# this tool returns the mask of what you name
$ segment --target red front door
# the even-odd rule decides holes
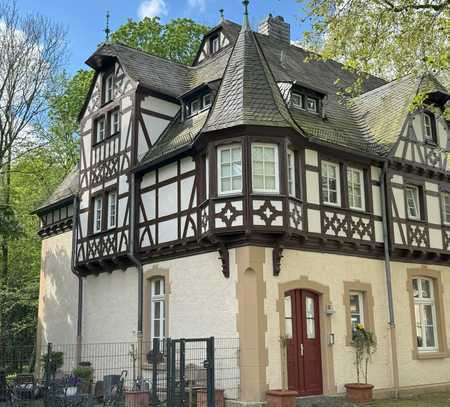
[[[292,290],[285,293],[285,323],[287,342],[287,357],[288,385],[289,389],[297,391],[300,396],[323,394],[322,384],[322,372],[319,315],[319,306],[318,295],[312,292],[304,290]]]

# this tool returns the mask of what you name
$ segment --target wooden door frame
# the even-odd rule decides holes
[[[284,283],[279,284],[279,296],[277,305],[277,309],[279,314],[280,328],[280,336],[285,337],[285,327],[284,314],[285,316],[284,301],[285,293],[292,290],[306,290],[318,294],[319,306],[320,339],[321,341],[322,370],[323,395],[337,394],[337,388],[335,380],[334,371],[333,346],[329,344],[329,335],[331,332],[331,317],[326,314],[327,307],[331,305],[330,296],[330,291],[329,287],[310,280],[305,276],[301,276],[300,279]],[[286,347],[280,346],[282,369],[282,377],[283,389],[288,385],[287,374]]]

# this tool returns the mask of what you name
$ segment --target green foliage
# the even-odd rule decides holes
[[[5,239],[12,239],[17,238],[23,233],[23,229],[13,208],[9,206],[4,205],[0,204],[0,238]]]
[[[352,345],[355,350],[355,364],[357,376],[357,384],[361,383],[361,378],[363,377],[366,385],[368,381],[368,365],[372,358],[372,355],[376,352],[377,344],[375,335],[371,332],[366,330],[361,324],[358,324],[354,332],[353,331]]]
[[[195,23],[192,19],[180,18],[172,20],[166,24],[162,24],[158,17],[147,17],[139,21],[130,20],[111,35],[112,42],[118,42],[123,43],[133,48],[139,49],[158,56],[180,63],[190,65],[194,59],[202,38],[209,28],[203,25]]]
[[[59,369],[63,366],[64,360],[64,356],[63,352],[49,352],[51,353],[47,353],[42,356],[42,363],[44,367],[44,369],[48,369],[47,373],[53,376],[56,372]]]
[[[79,129],[78,116],[81,109],[86,98],[95,72],[91,70],[80,70],[70,79],[64,74],[60,79],[60,93],[48,97],[49,111],[49,120],[50,124],[48,129],[46,129],[46,134],[53,153],[53,159],[59,163],[64,169],[64,173],[67,174],[77,162],[79,154],[79,139],[78,135]]]
[[[392,80],[410,73],[418,75],[431,71],[438,73],[448,71],[450,58],[450,49],[447,44],[450,33],[450,2],[446,0],[438,0],[427,2],[416,0],[296,0],[301,4],[306,16],[304,22],[311,23],[312,29],[304,34],[304,42],[306,46],[321,53],[321,58],[331,58],[342,62],[346,68],[357,73],[364,79],[364,72]],[[361,88],[357,85],[349,90],[353,93],[359,93]]]
[[[74,376],[80,379],[84,382],[91,382],[93,377],[93,372],[92,368],[88,367],[78,367],[73,370],[73,376]]]

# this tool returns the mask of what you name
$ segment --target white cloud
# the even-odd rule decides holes
[[[206,8],[206,0],[188,0],[189,5],[191,8],[195,8],[201,10],[199,11],[204,11]]]
[[[145,17],[164,16],[168,15],[168,8],[166,2],[163,0],[144,0],[140,5],[138,9],[138,15],[141,19]]]

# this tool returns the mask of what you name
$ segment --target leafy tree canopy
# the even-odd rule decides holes
[[[167,59],[184,64],[190,65],[193,61],[203,36],[209,29],[209,27],[196,23],[192,19],[182,18],[174,19],[165,24],[161,23],[159,17],[146,17],[138,22],[131,19],[112,34],[111,38],[112,42],[121,42],[131,47],[136,48]]]
[[[313,28],[304,34],[305,45],[319,52],[323,58],[331,58],[342,62],[348,69],[361,73],[365,72],[391,80],[412,73],[417,75],[431,71],[438,74],[448,72],[450,56],[449,40],[450,36],[450,0],[296,0],[302,5],[306,18]]]

